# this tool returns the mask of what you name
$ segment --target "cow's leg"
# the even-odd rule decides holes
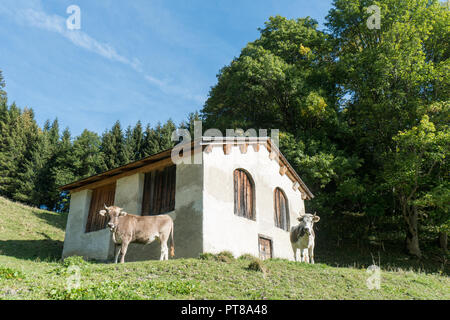
[[[168,250],[167,241],[161,241],[161,254],[160,258],[161,262],[163,260],[168,260]]]
[[[169,260],[169,251],[167,243],[167,242],[166,240],[165,247],[165,260]]]
[[[168,248],[169,233],[167,233],[167,236],[163,231],[159,236],[160,243],[161,249],[161,253],[160,260],[168,260],[169,251]]]
[[[165,244],[165,260],[169,260],[169,252],[168,239],[166,239]]]
[[[308,250],[309,249],[305,248],[302,250],[303,252],[302,256],[303,255],[304,262],[309,263]]]
[[[125,257],[129,243],[129,241],[128,240],[124,240],[123,239],[121,248],[120,250],[122,255],[121,256],[121,263],[124,263]]]
[[[309,251],[309,255],[310,261],[313,265],[314,263],[314,245],[312,245],[308,248]]]
[[[297,261],[297,249],[294,243],[291,243],[291,247],[293,251],[294,259],[294,261]]]
[[[119,263],[118,262],[118,259],[119,255],[121,252],[121,247],[119,245],[115,245],[115,252],[116,250],[115,257],[115,264]]]

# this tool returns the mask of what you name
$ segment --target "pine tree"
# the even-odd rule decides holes
[[[170,119],[162,126],[158,124],[155,130],[156,132],[156,136],[158,145],[158,149],[157,152],[158,152],[169,149],[173,147],[174,143],[172,140],[172,133],[176,130],[176,126],[174,122]]]
[[[38,148],[39,134],[39,129],[34,117],[34,113],[32,109],[25,108],[16,122],[16,127],[14,139],[16,143],[14,148],[16,165],[16,170],[12,173],[13,179],[11,185],[12,198],[18,201],[33,205],[32,196],[35,185],[34,185],[37,160],[40,156]]]
[[[142,125],[139,120],[135,126],[135,127],[131,128],[131,126],[128,127],[125,134],[125,140],[124,145],[125,157],[126,163],[132,162],[141,159],[145,156],[143,149],[144,139],[144,134],[142,129]]]
[[[100,146],[101,142],[100,137],[96,133],[86,130],[84,130],[81,135],[75,138],[71,152],[72,153],[71,157],[73,160],[72,166],[73,166],[76,179],[80,179],[84,178],[100,173],[102,161],[100,150]]]
[[[124,162],[127,163],[134,161],[134,150],[132,132],[131,126],[128,126],[125,132],[124,141],[123,151],[124,157]]]
[[[124,138],[120,123],[121,122],[117,121],[112,128],[111,131],[106,131],[102,137],[102,141],[100,149],[102,154],[103,162],[101,166],[101,171],[106,171],[117,167],[122,165],[126,163],[126,158],[125,149]]]
[[[58,188],[75,180],[75,176],[73,164],[74,162],[72,150],[72,144],[70,131],[67,127],[63,132],[60,140],[57,145],[56,151],[54,155],[54,164],[51,170],[52,180],[53,184],[50,191],[51,196],[49,206],[51,206],[52,210],[57,211],[65,210],[68,206],[68,195],[64,193],[59,192]]]
[[[7,99],[6,92],[2,89],[4,89],[6,85],[3,76],[1,69],[0,71],[0,104],[3,100],[6,104],[6,97]]]
[[[11,136],[13,127],[12,122],[13,124],[12,118],[13,114],[6,104],[6,100],[2,100],[0,103],[0,194],[7,197],[11,197],[11,192],[10,187],[12,179],[11,175],[15,168],[16,163],[12,155],[12,149],[13,149]]]
[[[155,131],[151,128],[150,124],[147,124],[146,127],[145,131],[143,135],[142,151],[143,157],[145,157],[154,154],[158,148],[156,144],[156,136]]]
[[[34,180],[34,188],[32,196],[32,202],[39,206],[49,202],[47,198],[48,196],[48,188],[50,176],[50,169],[53,164],[52,157],[59,136],[59,125],[56,119],[51,126],[49,120],[46,120],[42,133],[40,134],[37,149],[37,156],[35,166],[36,170]],[[52,144],[55,134],[57,134],[56,141]],[[54,137],[50,138],[50,136]]]
[[[134,156],[134,160],[138,160],[143,158],[144,157],[145,157],[143,150],[143,145],[144,135],[142,127],[141,121],[138,121],[136,125],[133,129],[131,142],[133,149]]]

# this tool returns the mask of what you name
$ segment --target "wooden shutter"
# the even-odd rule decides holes
[[[163,169],[146,173],[144,185],[144,192],[142,206],[142,215],[154,215],[163,214],[175,210],[175,198],[176,176],[176,166],[171,166]]]
[[[248,173],[243,170],[238,169],[234,171],[234,213],[239,216],[245,217],[249,219],[255,220],[254,207],[254,188],[253,183]]]
[[[272,240],[271,240],[267,238],[259,236],[259,251],[260,259],[263,260],[269,259],[272,258]]]
[[[115,192],[116,184],[114,183],[93,190],[91,200],[89,213],[87,222],[86,227],[86,232],[91,232],[100,230],[106,227],[109,217],[105,215],[106,216],[100,216],[99,211],[103,209],[105,204],[108,206],[114,205]]]
[[[275,223],[276,227],[278,227],[284,230],[289,231],[289,223],[290,225],[289,217],[288,202],[284,192],[279,188],[276,188],[274,194],[274,215]]]

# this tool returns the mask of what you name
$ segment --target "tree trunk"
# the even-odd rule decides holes
[[[409,254],[416,256],[420,258],[422,257],[421,251],[419,246],[418,227],[418,216],[417,207],[413,206],[409,208],[406,204],[402,209],[407,211],[403,213],[406,221],[407,226],[406,239],[406,248]]]
[[[420,258],[421,258],[422,254],[420,249],[419,244],[418,234],[413,234],[409,232],[408,233],[406,239],[406,247],[407,249],[409,254],[416,256]]]
[[[444,251],[446,254],[448,251],[448,246],[447,248],[448,242],[448,237],[446,232],[440,232],[439,236],[439,240],[440,246]]]

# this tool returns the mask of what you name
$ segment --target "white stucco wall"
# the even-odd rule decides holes
[[[110,250],[110,244],[111,238],[109,229],[105,229],[93,232],[85,233],[85,229],[89,212],[92,190],[84,190],[82,191],[71,194],[70,206],[65,236],[63,252],[62,256],[65,257],[73,255],[77,255],[92,259],[101,260],[106,260],[109,258]]]
[[[175,212],[174,221],[175,258],[198,258],[203,251],[203,241],[202,226],[203,220],[202,216],[203,210],[203,166],[200,164],[183,164],[181,163],[177,165],[176,174]]]
[[[250,145],[244,155],[238,146],[233,146],[230,154],[225,155],[222,146],[214,146],[210,153],[203,152],[204,176],[203,221],[203,230],[204,252],[217,253],[224,250],[229,250],[236,256],[248,253],[259,257],[258,235],[262,235],[272,239],[273,251],[273,258],[284,258],[293,260],[293,254],[289,239],[289,232],[276,227],[274,223],[274,191],[277,186],[284,191],[288,199],[290,218],[290,226],[297,224],[296,219],[300,212],[304,212],[304,202],[301,198],[300,190],[294,191],[292,182],[287,175],[281,176],[279,172],[280,167],[276,160],[271,160],[267,149],[262,143],[258,153]],[[251,176],[255,184],[256,221],[234,215],[234,192],[233,171],[239,168],[245,169]]]
[[[114,204],[122,208],[127,212],[132,214],[141,215],[143,194],[145,174],[143,173],[138,173],[117,180],[116,185],[115,202]]]

